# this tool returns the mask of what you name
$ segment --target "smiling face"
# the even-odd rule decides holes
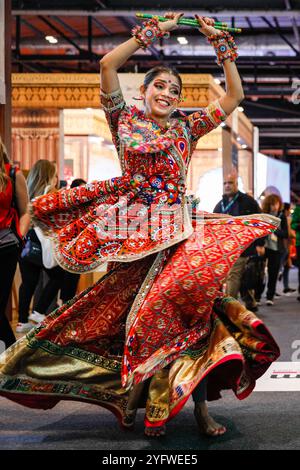
[[[162,72],[153,79],[147,87],[143,86],[141,88],[141,92],[145,99],[145,106],[146,116],[151,117],[161,122],[166,121],[174,110],[178,105],[180,98],[180,86],[179,81],[176,76],[166,72]]]

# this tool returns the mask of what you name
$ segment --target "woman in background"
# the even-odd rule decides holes
[[[291,203],[284,203],[283,213],[287,219],[288,231],[288,239],[284,239],[283,244],[284,242],[284,250],[282,254],[281,262],[281,266],[279,276],[279,280],[283,280],[283,294],[289,295],[297,290],[290,287],[289,282],[289,273],[292,266],[291,252],[291,248],[296,237],[295,231],[291,227]]]
[[[298,277],[298,294],[297,300],[300,301],[300,204],[298,203],[295,208],[293,213],[291,227],[295,232],[296,234],[296,251],[297,257]]]
[[[76,294],[77,289],[80,277],[80,274],[67,271],[65,271],[63,280],[60,292],[60,298],[63,304],[64,304],[73,298]],[[76,178],[71,182],[70,188],[74,188],[86,185],[86,181],[81,178]]]
[[[22,238],[26,235],[30,224],[30,217],[28,211],[28,193],[25,179],[22,173],[19,169],[12,166],[9,160],[5,146],[0,137],[0,341],[3,341],[6,348],[15,342],[15,337],[5,313],[16,269],[20,248]]]
[[[42,263],[36,264],[26,257],[21,257],[19,262],[22,280],[19,290],[19,320],[16,329],[16,333],[24,333],[30,330],[34,326],[29,320],[39,323],[45,319],[46,313],[49,306],[60,289],[64,271],[58,266],[51,269],[45,268]],[[34,164],[27,177],[27,181],[29,196],[30,200],[42,195],[56,191],[57,177],[56,165],[48,160],[40,159]],[[39,282],[40,276],[44,269],[49,278],[49,280],[43,289],[33,312],[29,315],[30,304],[37,286]],[[35,230],[34,225],[32,225],[27,235],[28,238],[42,249],[40,242]]]
[[[274,298],[276,291],[276,285],[277,283],[281,260],[285,249],[285,241],[289,237],[287,219],[284,213],[282,212],[283,206],[281,198],[276,194],[270,194],[262,201],[262,212],[280,218],[280,225],[276,231],[267,237],[265,245],[265,257],[267,261],[268,280],[267,285],[267,298],[266,305],[270,306],[274,305]]]

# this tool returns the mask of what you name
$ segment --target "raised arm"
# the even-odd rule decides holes
[[[213,27],[214,21],[213,19],[207,18],[203,19],[197,16],[196,17],[200,26],[200,32],[207,36],[209,41],[216,50],[218,60],[218,64],[223,66],[225,76],[226,90],[226,94],[218,100],[224,112],[228,115],[235,109],[244,98],[244,94],[240,76],[236,66],[234,60],[237,55],[234,48],[235,46],[230,35],[219,30]]]
[[[223,66],[225,77],[226,89],[226,93],[223,97],[219,99],[219,103],[227,115],[231,114],[238,106],[244,98],[244,94],[243,90],[240,76],[236,66],[235,62],[231,62],[228,58],[223,62]]]
[[[105,55],[100,61],[101,88],[104,92],[108,94],[113,92],[119,89],[120,87],[117,71],[140,47],[136,40],[132,38],[118,46],[110,52]]]
[[[145,36],[145,30],[137,26],[135,36],[118,46],[110,52],[105,55],[100,61],[101,87],[106,94],[111,93],[119,89],[120,87],[117,71],[140,47],[144,48],[157,38],[163,36],[163,34],[177,28],[177,20],[184,14],[177,14],[169,20],[171,21],[161,22],[156,26],[154,21],[148,22],[149,26],[148,30],[151,34]],[[168,17],[167,13],[165,16]]]

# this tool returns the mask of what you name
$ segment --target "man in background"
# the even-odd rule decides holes
[[[224,191],[222,199],[216,206],[213,213],[220,213],[235,216],[252,215],[250,214],[261,213],[261,210],[258,204],[252,196],[241,192],[238,188],[238,178],[236,172],[232,171],[225,179],[223,183]],[[226,282],[226,292],[230,297],[238,298],[241,287],[242,280],[249,258],[255,256],[264,256],[264,239],[258,239],[244,251],[240,257],[233,266],[228,275]],[[241,293],[242,298],[245,303],[247,309],[255,312],[258,310],[258,306],[255,297],[254,289],[246,285]]]

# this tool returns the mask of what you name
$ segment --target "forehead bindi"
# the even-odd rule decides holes
[[[175,76],[168,74],[163,74],[156,77],[155,76],[154,83],[161,82],[169,86],[173,86],[177,88],[179,91],[180,87],[177,79]]]

